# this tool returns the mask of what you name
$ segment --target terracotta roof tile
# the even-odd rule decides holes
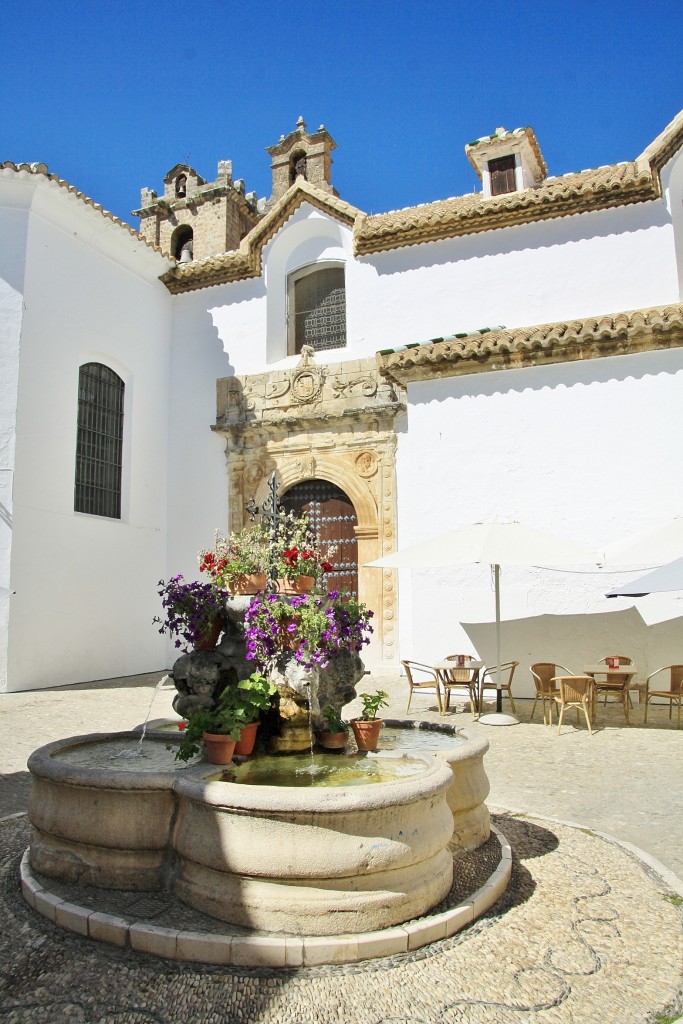
[[[551,362],[560,362],[683,346],[683,303],[600,316],[513,329],[487,329],[428,342],[379,352],[377,356],[381,374],[404,387],[408,382],[438,377],[506,369]]]
[[[162,250],[144,237],[137,231],[114,214],[104,209],[101,204],[97,203],[63,179],[59,178],[56,174],[50,172],[45,164],[40,162],[15,164],[11,161],[0,162],[0,172],[7,171],[15,172],[20,174],[25,173],[44,177],[47,181],[52,182],[95,210],[113,223],[122,228],[137,240],[141,242],[154,251],[162,255]]]

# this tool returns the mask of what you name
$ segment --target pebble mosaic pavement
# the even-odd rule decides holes
[[[517,816],[496,815],[493,820],[513,844],[513,877],[506,893],[485,917],[453,937],[412,953],[357,964],[283,970],[213,967],[181,964],[100,944],[63,931],[35,913],[22,899],[17,879],[18,863],[28,840],[28,824],[24,816],[0,822],[0,850],[2,857],[2,902],[0,906],[0,1020],[9,1024],[214,1024],[307,1024],[311,1022],[357,1024],[507,1024],[525,1021],[541,1024],[642,1024],[675,1019],[683,1008],[681,957],[681,901],[628,851],[587,831]]]
[[[492,818],[513,846],[513,875],[506,893],[484,917],[451,938],[409,954],[354,964],[281,970],[183,964],[96,943],[57,928],[30,908],[20,894],[18,863],[28,842],[28,824],[23,814],[0,821],[0,1024],[338,1024],[547,1024],[670,1024],[683,1013],[682,886],[665,873],[664,878],[626,848],[588,830],[518,813],[496,812]],[[620,730],[618,717],[607,714],[603,734],[590,740],[580,729],[568,728],[565,744],[554,744],[550,731],[533,725],[534,744],[524,735],[528,727],[491,731],[492,806],[533,806],[537,814],[554,813],[542,805],[538,779],[546,776],[562,799],[561,816],[611,830],[628,843],[649,832],[634,833],[630,809],[650,818],[654,853],[680,874],[680,787],[666,786],[669,795],[664,802],[647,765],[659,762],[658,778],[673,778],[661,765],[678,763],[683,730],[676,735],[664,719],[651,730]],[[15,739],[1,764],[6,800],[0,792],[0,813],[8,814],[25,806],[26,781],[23,752],[56,738],[90,730],[75,717],[98,715],[100,729],[132,727],[149,704],[138,680],[58,690],[48,694],[8,695],[6,725]],[[580,771],[620,764],[632,785],[618,789],[621,816],[599,821],[606,799],[602,792],[586,803],[578,789],[573,800],[571,776],[552,784],[562,758],[576,764]],[[20,726],[30,716],[41,737],[35,743]],[[411,710],[411,717],[439,720],[425,705]],[[392,704],[401,715],[404,693],[399,683]],[[509,772],[524,752],[526,773]],[[459,711],[454,724],[470,725],[470,716]],[[637,772],[628,753],[638,750]]]

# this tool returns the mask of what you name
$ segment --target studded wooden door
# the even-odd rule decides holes
[[[285,509],[299,514],[303,511],[308,512],[312,528],[318,536],[323,547],[330,545],[334,550],[329,560],[333,566],[333,572],[327,573],[324,583],[327,588],[358,595],[358,547],[354,529],[357,524],[357,517],[351,501],[343,491],[332,483],[322,480],[309,480],[297,484],[282,496],[281,501]]]

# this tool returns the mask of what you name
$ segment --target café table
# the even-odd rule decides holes
[[[605,663],[583,666],[583,673],[593,678],[592,718],[594,722],[598,698],[600,693],[610,693],[618,695],[622,703],[627,724],[629,724],[629,692],[633,678],[637,673],[637,668],[631,664],[623,664],[615,668],[611,668]]]
[[[485,663],[480,660],[465,658],[461,665],[454,657],[433,663],[432,667],[437,675],[438,682],[444,693],[444,709],[448,711],[450,702],[450,690],[458,688],[468,689],[471,707],[473,715],[480,711],[478,695],[479,674]],[[470,672],[469,679],[456,679],[451,673],[458,672]]]

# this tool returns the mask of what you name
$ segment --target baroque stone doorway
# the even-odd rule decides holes
[[[325,587],[358,596],[358,545],[356,536],[357,516],[352,502],[342,489],[327,480],[313,479],[298,483],[283,495],[281,501],[286,511],[293,511],[298,514],[304,512],[308,513],[312,528],[318,537],[323,548],[328,544],[333,550],[329,558],[334,570],[325,576]]]

